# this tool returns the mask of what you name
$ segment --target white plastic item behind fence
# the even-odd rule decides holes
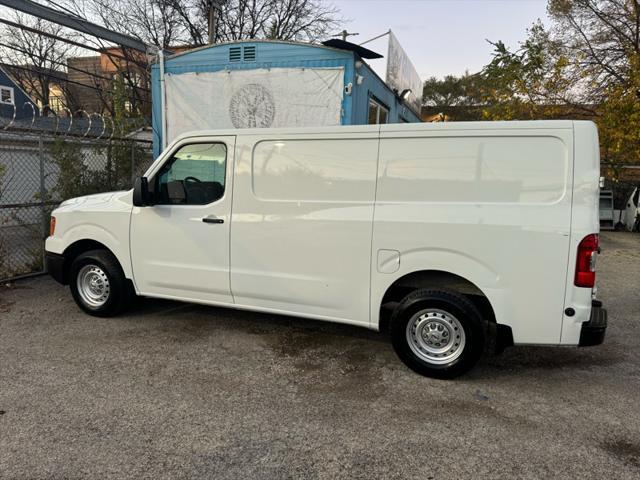
[[[168,143],[181,133],[195,130],[212,129],[295,126],[332,126],[340,124],[344,82],[344,68],[274,68],[269,69],[235,70],[214,72],[171,74],[165,75]]]

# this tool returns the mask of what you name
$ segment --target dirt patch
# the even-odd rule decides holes
[[[16,302],[8,300],[3,293],[3,291],[7,288],[3,286],[0,290],[0,313],[7,313],[11,310],[11,306]]]
[[[640,443],[636,443],[621,439],[605,442],[601,444],[601,448],[613,456],[627,464],[640,469]]]
[[[307,394],[320,391],[337,395],[344,399],[374,400],[384,393],[385,389],[382,383],[384,369],[381,365],[383,354],[379,348],[379,342],[360,337],[349,335],[350,331],[339,333],[335,331],[307,331],[297,328],[283,335],[269,335],[264,337],[268,345],[281,361],[286,361],[295,372],[295,383],[304,388]],[[368,333],[362,332],[365,338]]]
[[[0,313],[7,313],[11,310],[11,306],[16,302],[10,301],[6,301],[1,298],[0,299]]]

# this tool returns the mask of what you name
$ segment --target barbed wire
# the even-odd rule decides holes
[[[146,129],[151,129],[152,125],[146,117],[133,117],[116,120],[109,115],[99,112],[90,112],[84,109],[79,109],[73,112],[66,106],[56,112],[50,105],[45,105],[39,108],[30,102],[25,102],[20,109],[14,105],[12,115],[8,118],[0,117],[0,131],[48,134],[52,136],[86,138],[98,140],[126,140]],[[146,139],[135,138],[140,141],[151,141]]]

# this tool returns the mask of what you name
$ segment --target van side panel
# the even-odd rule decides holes
[[[369,326],[370,255],[378,148],[378,131],[369,129],[365,133],[240,136],[235,174],[231,235],[231,289],[236,304],[285,311],[294,314]]]
[[[412,131],[382,130],[372,253],[372,327],[377,327],[380,304],[387,289],[395,280],[411,272],[423,270],[440,270],[456,274],[472,282],[488,297],[499,323],[511,326],[515,343],[556,344],[560,342],[565,290],[571,214],[573,163],[573,132],[569,125],[553,129],[512,128],[501,129],[488,124],[471,129],[455,128],[450,130]],[[394,250],[400,253],[399,268],[393,273],[382,273],[376,261],[380,250]]]
[[[575,269],[578,246],[581,240],[587,235],[599,232],[599,212],[598,208],[600,167],[599,144],[597,128],[593,122],[585,121],[574,121],[575,152],[572,221],[572,229],[567,270],[567,284],[565,306],[573,308],[576,312],[573,317],[564,316],[561,343],[567,345],[578,345],[582,323],[590,319],[592,305],[592,289],[574,286]]]

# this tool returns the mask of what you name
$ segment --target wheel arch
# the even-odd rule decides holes
[[[495,323],[496,319],[495,311],[488,297],[475,283],[460,275],[448,271],[432,269],[427,269],[410,272],[403,275],[398,278],[388,286],[384,294],[380,303],[381,309],[386,304],[399,302],[409,293],[418,289],[429,288],[434,288],[452,291],[462,294],[473,302],[483,315],[483,317]],[[381,326],[383,318],[381,310]]]
[[[121,261],[113,250],[106,245],[94,239],[85,238],[85,239],[76,240],[65,248],[63,252],[64,259],[63,272],[63,280],[65,284],[68,284],[71,265],[76,258],[83,253],[92,250],[105,250],[111,253],[115,257],[126,276],[126,270]]]
[[[426,288],[452,291],[463,295],[474,304],[482,316],[489,324],[495,344],[492,348],[498,352],[508,346],[513,345],[513,338],[510,326],[499,323],[499,316],[496,311],[496,306],[489,295],[474,282],[463,276],[449,271],[434,269],[425,269],[410,272],[398,277],[386,288],[379,305],[379,330],[388,330],[389,321],[396,305],[404,298],[413,291]]]

